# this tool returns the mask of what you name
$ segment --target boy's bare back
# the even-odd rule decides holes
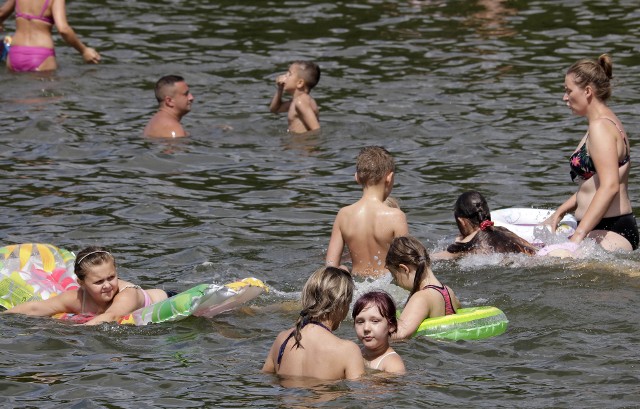
[[[395,163],[392,156],[387,150],[379,146],[368,146],[361,150],[356,160],[356,182],[362,186],[363,190],[362,198],[355,203],[341,209],[335,219],[326,257],[326,265],[336,267],[340,265],[342,253],[345,243],[348,247],[352,261],[352,274],[359,275],[377,276],[386,273],[385,262],[386,256],[391,243],[394,238],[408,234],[408,227],[405,214],[397,206],[394,199],[388,205],[385,201],[389,198],[394,182]]]
[[[326,260],[327,265],[339,265],[344,244],[348,247],[352,261],[352,274],[356,275],[377,276],[386,273],[385,262],[386,255],[393,238],[408,234],[408,228],[405,214],[399,209],[389,207],[382,201],[364,197],[359,201],[340,210],[335,220]]]

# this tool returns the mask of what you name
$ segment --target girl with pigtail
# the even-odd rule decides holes
[[[355,379],[364,374],[364,364],[358,347],[354,342],[338,338],[333,333],[347,316],[355,285],[351,275],[345,270],[334,267],[323,267],[314,272],[307,281],[302,291],[302,309],[294,328],[281,332],[276,338],[264,363],[262,371],[285,376],[307,377],[326,380]]]
[[[495,226],[491,219],[490,211],[486,200],[479,192],[472,191],[461,194],[454,205],[454,215],[460,234],[456,239],[454,243],[448,246],[446,251],[434,254],[434,259],[449,259],[459,257],[466,254],[513,253],[522,253],[530,255],[535,255],[537,250],[532,244],[503,227]]]
[[[391,272],[395,284],[410,291],[409,297],[398,321],[397,331],[391,335],[393,339],[403,339],[411,337],[424,319],[454,314],[461,305],[453,290],[439,281],[431,270],[431,262],[427,250],[422,243],[415,238],[410,236],[396,237],[392,242],[386,257],[386,268]]]

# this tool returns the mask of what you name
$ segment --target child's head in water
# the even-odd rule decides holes
[[[378,146],[367,146],[362,148],[356,159],[356,181],[364,187],[372,185],[376,185],[386,178],[394,173],[395,169],[395,162],[392,156],[385,148]]]
[[[486,200],[479,192],[473,191],[469,191],[461,194],[457,199],[454,206],[454,216],[460,232],[464,236],[468,235],[479,228],[484,221],[491,221],[490,209]]]
[[[420,285],[430,272],[431,261],[427,250],[421,242],[415,238],[410,236],[396,237],[391,244],[386,257],[386,267],[391,273],[396,284],[405,289],[410,291],[409,298],[416,292],[420,290]]]
[[[355,302],[352,314],[356,333],[363,346],[361,350],[366,367],[391,373],[401,374],[405,372],[405,367],[402,359],[389,345],[392,334],[396,332],[398,327],[395,304],[390,295],[382,291],[372,291],[364,294]]]
[[[302,90],[308,93],[318,84],[321,74],[320,67],[315,63],[311,61],[305,61],[299,60],[291,63],[287,73],[283,75],[284,85],[284,91],[292,95],[297,90]]]
[[[394,302],[390,295],[382,291],[372,291],[362,295],[355,303],[353,308],[352,315],[357,336],[362,343],[365,349],[376,350],[384,346],[388,347],[389,343],[389,338],[397,329],[396,307]]]

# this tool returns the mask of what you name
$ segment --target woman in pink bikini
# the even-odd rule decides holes
[[[16,313],[37,316],[53,316],[59,313],[70,313],[95,316],[85,324],[93,325],[105,322],[111,322],[138,309],[166,299],[168,294],[160,289],[143,290],[140,286],[119,279],[117,274],[115,260],[112,254],[105,248],[93,246],[81,251],[76,258],[74,269],[80,289],[71,290],[45,300],[33,301],[22,303],[4,313]]]
[[[67,21],[66,15],[65,0],[7,0],[0,8],[0,25],[15,9],[16,21],[16,31],[13,37],[7,60],[7,65],[11,70],[20,72],[29,71],[44,71],[57,69],[52,34],[52,28],[54,24],[64,40],[81,54],[85,62],[94,64],[100,62],[100,56],[96,50],[85,45],[79,39]]]

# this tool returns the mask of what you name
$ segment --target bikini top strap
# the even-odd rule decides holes
[[[41,19],[44,18],[44,14],[48,7],[50,0],[45,0],[45,1],[41,10],[41,12],[39,16]],[[16,0],[16,4],[17,4],[17,0]]]
[[[382,357],[378,362],[375,368],[372,368],[377,370],[384,359],[390,355],[394,354],[398,354],[394,351],[391,351],[382,356]]]
[[[279,367],[287,345],[290,339],[294,336],[295,332],[296,331],[292,331],[285,340],[280,347],[278,355],[276,362],[278,366]],[[311,321],[307,321],[303,322],[301,329],[305,327],[306,325],[311,324],[317,325],[325,329],[330,332],[332,332],[330,329],[321,323],[317,321],[315,321],[309,320]]]
[[[81,314],[84,314],[85,298],[86,293],[84,289],[81,286],[80,291],[82,291],[82,299],[81,310]]]

